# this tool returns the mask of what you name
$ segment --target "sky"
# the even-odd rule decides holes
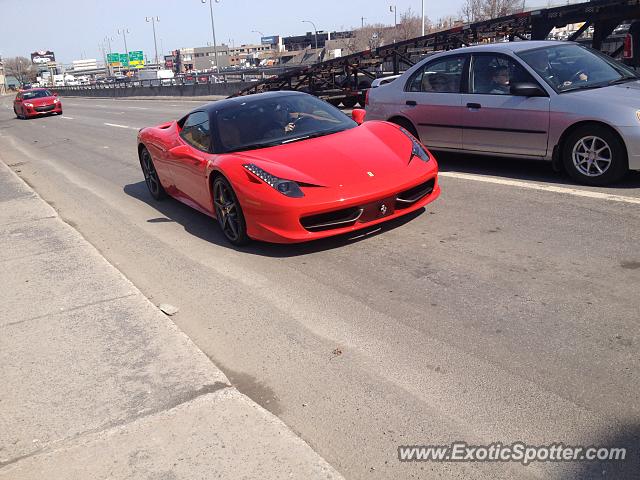
[[[5,57],[21,56],[30,57],[31,51],[52,50],[59,62],[66,63],[83,58],[103,59],[99,43],[105,43],[105,37],[111,37],[112,52],[124,52],[123,36],[116,33],[118,29],[128,29],[127,46],[129,51],[143,50],[151,61],[154,56],[154,47],[152,25],[145,22],[145,16],[156,16],[161,19],[156,25],[158,51],[167,54],[175,48],[206,46],[208,42],[212,42],[209,4],[204,4],[199,0],[54,0],[0,0],[0,56]],[[259,31],[266,35],[299,35],[311,30],[313,26],[301,20],[309,20],[315,23],[317,29],[326,31],[347,30],[361,25],[361,17],[365,17],[364,23],[382,23],[392,25],[394,15],[389,10],[390,5],[396,5],[398,14],[410,8],[419,15],[422,0],[221,0],[217,3],[213,0],[217,43],[236,44],[260,43],[260,34],[251,31]],[[425,14],[432,20],[457,13],[464,0],[425,0]]]

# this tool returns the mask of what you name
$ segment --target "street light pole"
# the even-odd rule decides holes
[[[425,34],[425,13],[424,4],[424,0],[422,0],[421,4],[422,16],[422,36],[426,35]]]
[[[314,30],[315,44],[315,48],[317,51],[318,47],[317,34],[317,29],[315,25],[312,21],[306,20],[301,21],[304,23],[309,23],[313,26]]]
[[[208,0],[210,6],[210,10],[211,24],[213,41],[214,51],[214,63],[217,72],[219,70],[218,66],[217,47],[215,32],[214,18],[213,11],[213,0]],[[200,0],[203,4],[207,3],[207,0]],[[220,0],[215,0],[216,4],[220,2]]]
[[[130,33],[129,29],[125,28],[121,28],[123,29],[118,29],[117,32],[118,34],[123,36],[124,45],[125,49],[125,54],[127,57],[127,69],[129,66],[129,54],[126,41],[126,34]]]
[[[145,17],[145,19],[147,23],[151,22],[152,24],[154,40],[155,56],[155,60],[156,68],[158,69],[159,64],[158,55],[157,42],[156,38],[155,23],[157,20],[159,23],[159,17],[155,17],[151,16],[152,17]]]
[[[388,8],[390,8],[390,12],[394,13],[394,28],[397,27],[397,6],[395,5],[393,5]]]

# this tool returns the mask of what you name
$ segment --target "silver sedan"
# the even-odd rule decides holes
[[[421,140],[428,148],[436,150],[466,152],[485,155],[531,158],[553,161],[556,167],[562,167],[578,182],[593,185],[606,185],[620,180],[629,169],[640,169],[640,79],[633,70],[600,53],[572,42],[544,41],[523,41],[462,48],[430,56],[414,66],[392,82],[368,91],[366,120],[388,120],[404,127]]]

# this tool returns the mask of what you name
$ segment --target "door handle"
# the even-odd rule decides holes
[[[417,106],[417,102],[412,100],[407,100],[406,103],[406,105],[411,106]]]
[[[474,109],[480,109],[482,107],[481,104],[477,103],[468,103],[466,104],[467,108]]]

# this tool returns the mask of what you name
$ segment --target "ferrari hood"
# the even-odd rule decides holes
[[[366,122],[360,126],[337,133],[272,147],[235,154],[245,163],[252,163],[272,174],[287,179],[325,187],[346,187],[364,182],[371,182],[378,177],[387,180],[403,175],[410,160],[412,145],[410,139],[395,126],[382,122]]]

